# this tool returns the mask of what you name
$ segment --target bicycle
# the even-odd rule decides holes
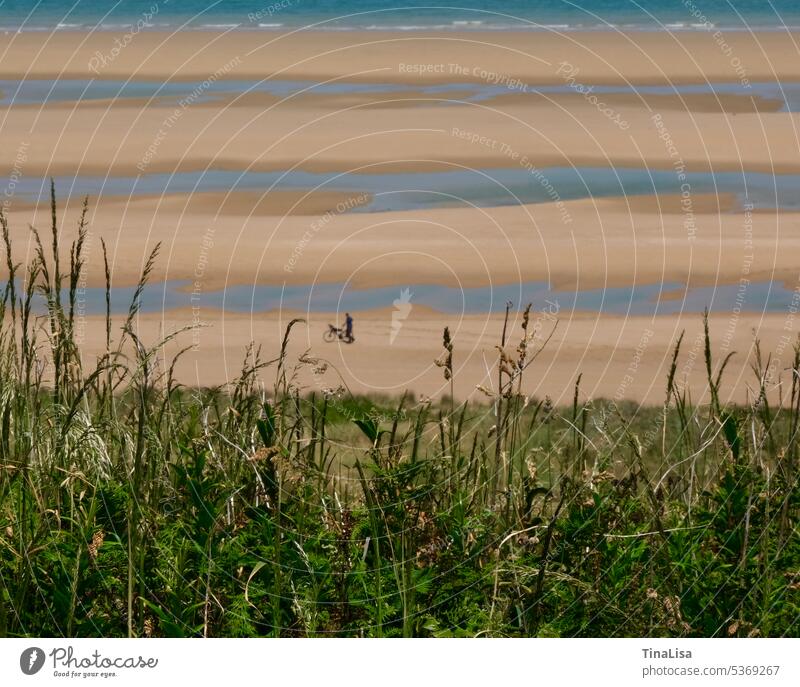
[[[330,343],[339,340],[349,344],[354,342],[355,338],[352,334],[348,336],[346,332],[343,328],[339,328],[329,323],[327,331],[323,332],[323,338],[326,343]]]

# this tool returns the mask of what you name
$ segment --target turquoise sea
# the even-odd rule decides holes
[[[422,2],[403,3],[381,0],[150,0],[0,0],[0,30],[74,30],[89,29],[112,30],[136,26],[145,29],[172,28],[233,28],[253,30],[279,30],[301,27],[311,27],[322,30],[366,29],[424,30],[585,29],[622,28],[648,30],[703,30],[711,26],[738,30],[800,27],[800,3],[795,0],[578,0],[460,0],[448,3]]]

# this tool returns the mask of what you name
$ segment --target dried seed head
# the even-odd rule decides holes
[[[528,327],[530,316],[530,312],[532,307],[532,303],[528,303],[524,311],[522,321],[522,329],[526,332]]]
[[[476,384],[476,390],[477,390],[486,396],[492,398],[495,396],[494,392],[482,385],[478,384],[477,386]]]
[[[452,379],[453,375],[453,365],[452,358],[453,346],[449,328],[445,326],[443,334],[443,346],[445,350],[440,357],[433,362],[439,367],[443,368],[444,379],[448,381]]]
[[[271,459],[281,451],[276,445],[271,447],[264,447],[260,448],[248,458],[248,461],[252,463],[259,463]]]
[[[98,550],[103,543],[104,542],[105,534],[103,530],[99,530],[93,534],[91,543],[88,546],[88,552],[91,559],[95,560],[98,554]]]
[[[551,398],[548,396],[546,396],[542,409],[543,413],[543,423],[548,424],[552,420],[552,416],[554,408]]]
[[[501,346],[497,345],[494,347],[498,350],[501,363],[512,363],[511,359],[506,352]]]

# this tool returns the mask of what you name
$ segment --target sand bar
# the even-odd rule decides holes
[[[346,77],[351,80],[415,83],[420,82],[475,81],[474,69],[536,83],[557,83],[564,80],[556,72],[564,60],[580,70],[581,78],[588,83],[644,83],[657,84],[737,81],[745,77],[751,81],[798,80],[798,36],[789,32],[733,32],[716,35],[716,31],[668,32],[562,32],[554,31],[518,32],[318,32],[304,30],[282,33],[237,30],[220,33],[194,31],[181,33],[141,32],[121,51],[114,52],[115,40],[123,38],[124,32],[75,32],[7,34],[0,39],[0,77],[19,78],[22,64],[27,78],[83,77],[151,79],[203,79],[222,70],[226,78],[328,79]]]
[[[632,284],[684,284],[692,286],[736,283],[741,279],[785,282],[792,290],[799,280],[796,256],[800,250],[800,213],[741,213],[725,208],[730,199],[699,196],[690,221],[679,196],[594,199],[496,208],[445,208],[421,211],[371,213],[329,212],[339,197],[305,198],[302,193],[271,201],[256,194],[194,195],[107,200],[90,207],[85,286],[101,286],[105,282],[100,238],[107,243],[116,287],[135,284],[150,251],[160,242],[163,246],[152,280],[199,280],[204,290],[216,290],[235,285],[346,283],[358,288],[429,283],[463,287],[546,281],[563,290],[623,287]],[[49,208],[42,206],[37,212],[25,207],[8,214],[15,262],[27,263],[35,253],[29,223],[49,233]],[[76,198],[61,215],[63,261],[68,262],[69,241],[74,239],[80,207]],[[303,207],[314,207],[325,214],[307,214]],[[278,208],[283,214],[269,215],[270,208]]]

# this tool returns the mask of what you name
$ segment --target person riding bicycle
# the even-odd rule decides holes
[[[353,317],[349,313],[345,313],[345,335],[347,340],[352,341],[353,339]]]

